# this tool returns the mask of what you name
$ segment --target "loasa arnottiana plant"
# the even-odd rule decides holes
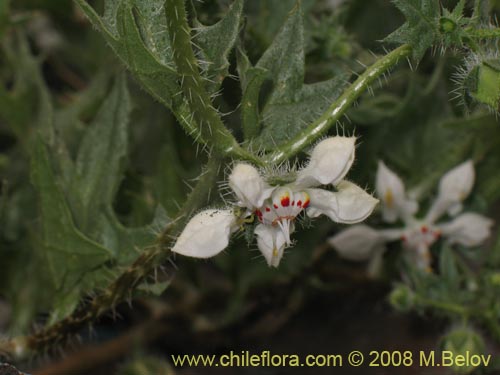
[[[230,237],[252,214],[259,220],[255,230],[258,246],[269,266],[278,267],[285,248],[292,245],[291,235],[295,229],[295,220],[304,210],[309,217],[314,218],[324,214],[335,222],[350,224],[360,222],[370,215],[378,201],[358,186],[344,179],[354,160],[355,150],[355,138],[337,136],[325,139],[317,144],[313,150],[307,166],[289,174],[293,176],[293,180],[283,184],[270,184],[255,167],[245,163],[237,163],[233,168],[227,183],[239,200],[234,204],[244,210],[236,210],[232,208],[204,210],[193,217],[180,235],[171,251],[184,255],[199,258],[208,258],[216,255],[228,246]],[[336,188],[334,192],[318,187],[324,185],[332,185]]]
[[[490,231],[493,221],[481,215],[473,213],[464,213],[445,223],[436,223],[447,211],[450,216],[456,216],[462,209],[462,202],[471,192],[474,182],[474,170],[473,163],[469,160],[448,171],[440,180],[438,195],[423,219],[416,218],[415,214],[418,210],[418,204],[407,197],[403,183],[399,177],[380,161],[378,167],[376,181],[376,192],[382,202],[382,217],[385,222],[392,223],[399,219],[403,221],[405,227],[398,229],[389,229],[377,230],[365,225],[358,225],[345,230],[330,238],[329,242],[343,258],[355,260],[371,260],[370,269],[375,272],[384,250],[383,243],[400,240],[406,252],[417,268],[430,271],[431,263],[430,247],[442,236],[451,244],[458,244],[469,247],[480,245],[490,235]]]

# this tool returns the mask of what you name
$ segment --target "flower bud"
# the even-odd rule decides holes
[[[460,327],[454,329],[443,338],[441,344],[441,349],[443,352],[447,351],[453,353],[453,357],[462,356],[470,358],[475,355],[484,355],[485,345],[481,336],[469,327]],[[468,374],[474,370],[477,365],[474,365],[472,361],[469,361],[464,364],[460,364],[460,366],[454,362],[452,369],[459,374]]]
[[[389,297],[390,304],[397,310],[403,312],[407,312],[411,310],[414,306],[415,302],[415,296],[413,291],[406,285],[402,284],[397,284],[390,294]]]
[[[483,59],[477,58],[476,64],[470,67],[464,81],[465,94],[471,99],[488,106],[494,110],[499,111],[500,89],[500,61],[498,58],[494,59]]]

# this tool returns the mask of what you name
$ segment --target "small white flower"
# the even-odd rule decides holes
[[[294,181],[284,185],[270,186],[254,167],[245,163],[236,163],[228,179],[228,184],[238,199],[236,204],[247,210],[239,220],[228,210],[220,211],[215,216],[213,210],[201,212],[190,221],[172,250],[182,254],[202,258],[215,255],[228,245],[230,235],[246,216],[255,215],[259,222],[255,229],[257,244],[269,266],[278,267],[285,249],[292,244],[291,235],[295,229],[295,220],[300,213],[305,211],[307,215],[313,218],[323,214],[336,222],[349,224],[364,220],[373,210],[378,200],[353,183],[343,180],[354,160],[355,148],[355,138],[337,136],[320,141],[313,149],[307,166],[299,170]],[[318,186],[331,184],[336,188],[335,192],[322,189]],[[206,230],[214,233],[205,234]]]
[[[471,161],[466,161],[448,172],[440,179],[438,195],[428,212],[423,221],[418,219],[414,216],[418,204],[408,199],[402,182],[399,177],[380,161],[377,173],[377,193],[382,202],[382,216],[384,221],[392,223],[399,217],[404,223],[405,227],[398,229],[375,230],[364,225],[357,225],[343,231],[329,239],[329,243],[345,258],[355,260],[369,260],[374,256],[381,243],[400,240],[408,255],[418,269],[430,270],[431,262],[430,247],[442,236],[451,244],[457,243],[466,246],[478,246],[488,238],[493,221],[479,214],[469,213],[462,214],[449,223],[435,224],[446,212],[454,214],[462,208],[461,202],[471,193],[474,180],[474,169]]]
[[[360,222],[370,215],[378,201],[356,185],[343,179],[353,162],[355,150],[355,137],[336,137],[324,139],[314,147],[309,162],[306,167],[298,171],[296,181],[284,186],[276,187],[271,196],[262,206],[254,211],[260,223],[256,229],[263,239],[262,233],[275,237],[271,240],[258,241],[259,248],[264,255],[269,265],[276,267],[279,263],[283,253],[281,238],[284,238],[286,247],[291,245],[291,234],[295,228],[294,223],[297,216],[304,210],[309,217],[314,218],[324,214],[334,221],[347,224]],[[337,189],[336,193],[317,187],[325,184],[333,184]],[[279,228],[279,231],[265,231],[261,226],[269,226]],[[269,251],[268,246],[272,243],[280,245]]]
[[[174,252],[182,255],[200,258],[208,258],[216,255],[228,246],[230,235],[237,227],[236,222],[236,218],[231,210],[225,210],[209,209],[196,214],[188,223],[178,238],[172,250]]]

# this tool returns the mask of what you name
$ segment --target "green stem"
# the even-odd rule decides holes
[[[470,27],[465,29],[466,32],[470,38],[482,39],[483,38],[500,38],[500,28],[484,29],[478,29]]]
[[[409,56],[412,50],[411,46],[405,44],[392,51],[367,68],[365,72],[330,106],[324,114],[297,135],[292,139],[277,148],[277,150],[265,158],[266,163],[274,164],[282,162],[295,155],[303,149],[311,144],[325,133],[332,125],[336,123],[359,97],[366,91],[368,87],[384,73],[395,65],[401,60]]]
[[[446,302],[439,301],[435,300],[418,297],[417,302],[423,305],[428,307],[432,307],[446,312],[450,312],[461,316],[466,317],[470,315],[470,310],[462,306]]]
[[[217,111],[212,105],[210,96],[204,88],[204,81],[200,74],[198,64],[191,44],[191,31],[188,24],[184,0],[167,0],[164,5],[167,16],[167,23],[174,59],[180,79],[181,87],[187,106],[181,105],[178,109],[178,117],[184,126],[196,140],[209,146],[222,155],[231,155],[241,159],[249,160],[256,164],[262,165],[262,161],[257,157],[241,147],[229,130],[225,127]]]
[[[184,227],[193,212],[206,203],[208,192],[216,181],[221,161],[218,157],[211,157],[208,162],[204,172],[200,177],[196,185],[178,214],[159,236],[157,242],[150,247],[143,250],[140,255],[132,265],[115,279],[106,289],[76,310],[71,315],[52,325],[42,329],[27,337],[20,337],[0,344],[0,351],[4,351],[15,357],[21,358],[34,352],[40,352],[45,349],[53,347],[58,344],[64,343],[66,339],[94,321],[100,316],[128,298],[133,290],[150,275],[155,268],[166,260],[171,254],[170,250],[173,240]]]
[[[213,145],[204,139],[202,133],[191,115],[191,111],[187,103],[185,102],[173,111],[178,121],[188,134],[201,144],[206,145]],[[220,145],[217,142],[214,144],[216,153],[220,154],[230,156],[236,159],[248,161],[259,166],[264,166],[264,162],[259,157],[243,148],[238,144],[237,144],[235,139],[233,148],[222,150],[216,146]]]

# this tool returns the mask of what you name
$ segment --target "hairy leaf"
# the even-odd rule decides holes
[[[90,233],[95,232],[96,218],[103,209],[111,205],[123,173],[123,161],[127,154],[128,144],[128,119],[131,106],[124,75],[116,80],[113,88],[101,107],[99,112],[91,125],[87,130],[82,140],[76,160],[74,173],[70,190],[79,194],[73,194],[72,201],[77,222],[81,230]]]
[[[439,29],[440,6],[439,1],[433,0],[393,0],[394,4],[405,15],[406,22],[398,29],[385,38],[384,41],[391,43],[403,44],[408,43],[413,47],[413,58],[418,61],[422,58],[426,50],[435,44],[439,37]]]
[[[204,75],[210,82],[208,86],[209,92],[213,92],[217,90],[224,79],[228,74],[228,69],[229,65],[228,56],[232,49],[236,41],[239,32],[244,0],[236,0],[227,13],[219,22],[211,26],[205,26],[197,22],[195,42],[201,49],[201,65],[205,70]]]
[[[244,129],[259,128],[258,122],[262,122],[262,131],[256,141],[258,145],[268,149],[292,137],[320,115],[341,93],[348,75],[339,76],[327,81],[311,84],[304,84],[305,70],[304,66],[305,60],[302,13],[299,2],[292,11],[282,28],[254,68],[247,68],[245,73],[247,83],[243,93],[243,112]],[[272,87],[258,118],[255,111],[259,104],[259,98],[257,93],[264,83],[264,78],[272,81]],[[262,72],[267,72],[265,77]]]
[[[102,34],[115,53],[125,64],[147,91],[170,109],[173,105],[174,96],[180,89],[177,84],[177,74],[173,66],[170,44],[166,24],[166,16],[163,7],[163,1],[143,2],[136,0],[106,0],[104,16],[100,17],[90,5],[83,0],[77,0],[78,5],[94,25]]]
[[[36,143],[32,159],[32,181],[39,194],[40,208],[42,224],[42,242],[40,251],[44,252],[48,267],[48,271],[56,288],[70,289],[88,272],[101,266],[112,257],[110,251],[85,236],[75,227],[71,213],[68,207],[63,194],[58,185],[50,162],[49,155],[43,141],[39,138]]]

